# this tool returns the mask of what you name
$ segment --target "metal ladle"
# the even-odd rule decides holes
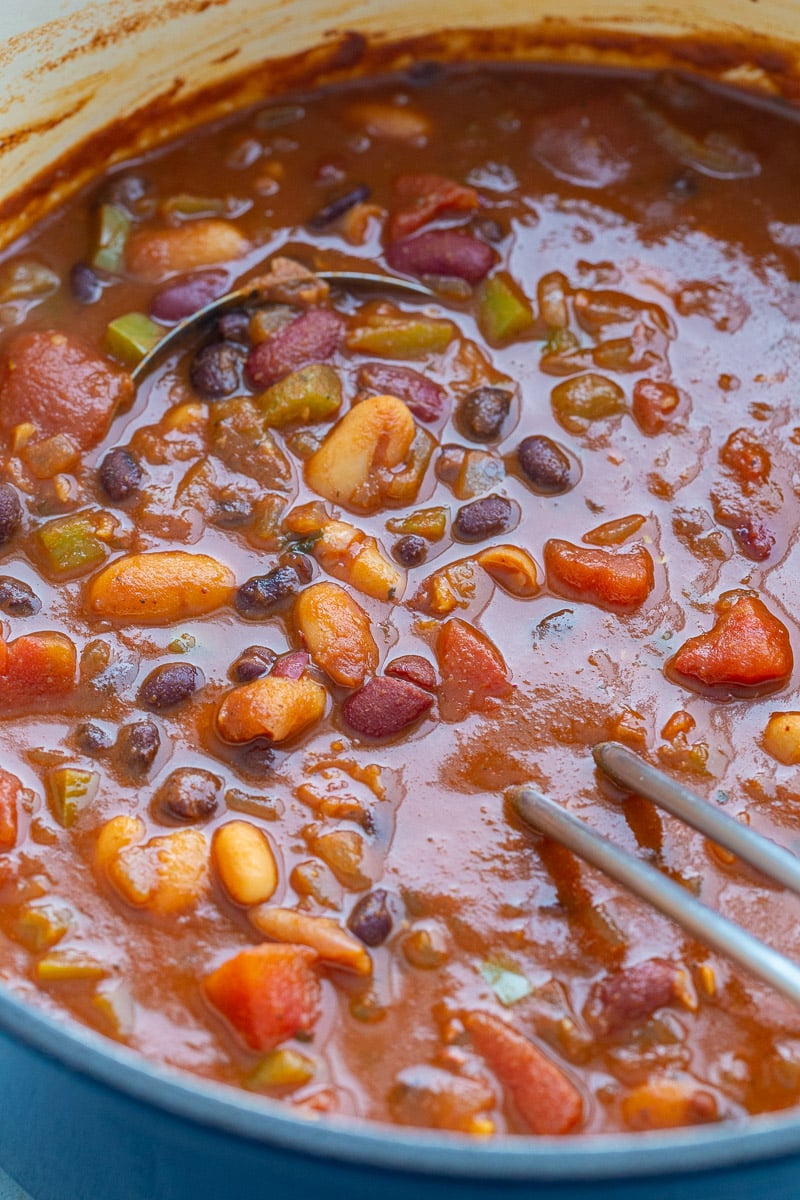
[[[253,278],[240,288],[227,293],[203,306],[167,330],[162,338],[142,357],[131,373],[134,383],[138,384],[159,360],[188,334],[196,331],[211,319],[231,310],[258,306],[271,301],[269,293],[275,287],[275,279],[270,274]],[[420,283],[377,273],[346,271],[320,271],[314,273],[318,279],[339,285],[346,289],[359,287],[399,292],[414,298],[435,299],[436,295],[431,289]]]

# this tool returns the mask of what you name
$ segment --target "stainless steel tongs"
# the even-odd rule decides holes
[[[662,873],[615,844],[529,785],[511,789],[507,796],[513,809],[528,826],[558,842],[611,877],[673,920],[706,945],[726,955],[796,1003],[800,1004],[800,966],[707,906]],[[608,742],[595,745],[593,752],[598,767],[619,787],[651,800],[656,806],[679,818],[779,884],[800,895],[800,857],[751,830],[649,764],[622,744]]]

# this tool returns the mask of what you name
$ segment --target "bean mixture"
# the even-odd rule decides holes
[[[798,905],[713,844],[597,778],[590,747],[605,738],[625,742],[752,828],[798,850],[800,707],[797,671],[800,382],[800,132],[795,112],[673,75],[631,75],[548,68],[417,68],[405,76],[294,97],[234,117],[110,173],[3,254],[0,264],[0,978],[28,1003],[77,1019],[153,1059],[318,1113],[342,1113],[481,1136],[651,1129],[727,1120],[800,1103],[800,1020],[788,1004],[557,846],[517,826],[503,801],[506,788],[528,781],[784,952],[800,958]],[[199,330],[134,386],[130,371],[173,324],[257,273],[267,299],[230,310]],[[431,297],[326,282],[318,273],[350,268],[424,282]]]

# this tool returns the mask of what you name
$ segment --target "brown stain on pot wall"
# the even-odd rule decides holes
[[[68,149],[33,180],[0,202],[0,247],[9,243],[29,225],[57,206],[104,168],[146,150],[195,126],[284,93],[372,75],[402,72],[419,63],[551,61],[581,65],[688,70],[718,82],[730,82],[793,104],[800,103],[800,46],[786,47],[744,31],[728,38],[650,36],[611,28],[583,28],[549,17],[535,26],[486,29],[447,29],[412,38],[394,39],[388,31],[366,38],[361,33],[332,31],[325,41],[302,52],[247,68],[196,94],[186,80],[177,78],[134,112],[94,133],[90,138]],[[124,19],[111,29],[98,31],[57,58],[44,59],[43,71],[55,71],[77,56],[102,46],[124,44],[133,34],[157,27],[176,17],[227,5],[228,0],[169,0],[154,11]],[[15,132],[0,142],[0,170],[4,153],[66,122],[90,101],[88,94],[59,113]],[[236,45],[211,62],[231,62],[242,50]],[[0,52],[0,72],[16,41]]]

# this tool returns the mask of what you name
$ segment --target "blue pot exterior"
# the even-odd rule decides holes
[[[0,1161],[35,1200],[213,1200],[257,1193],[274,1200],[328,1197],[364,1200],[490,1200],[694,1200],[720,1194],[731,1200],[797,1200],[800,1195],[800,1121],[783,1119],[736,1129],[725,1127],[654,1138],[570,1139],[558,1143],[520,1139],[484,1144],[403,1130],[298,1118],[277,1106],[158,1070],[76,1027],[64,1028],[0,994]]]

